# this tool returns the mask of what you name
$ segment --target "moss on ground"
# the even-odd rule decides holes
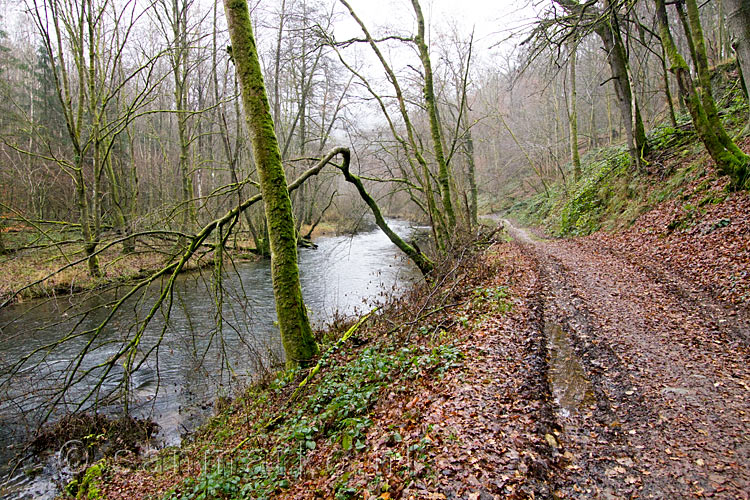
[[[653,153],[647,158],[648,164],[644,171],[633,171],[627,151],[621,146],[603,148],[586,154],[582,161],[582,175],[576,183],[559,181],[550,185],[550,197],[542,193],[517,201],[504,214],[526,225],[542,227],[554,236],[584,236],[600,230],[612,231],[629,227],[642,215],[662,203],[673,199],[682,200],[695,196],[696,189],[695,182],[699,181],[697,189],[703,193],[699,206],[723,202],[729,194],[726,190],[717,191],[715,187],[719,176],[710,166],[710,161],[692,131],[664,125],[654,128],[648,136],[653,148]]]
[[[582,157],[582,174],[577,182],[573,182],[572,165],[564,166],[568,183],[560,180],[549,185],[549,196],[542,193],[519,199],[504,207],[503,214],[529,226],[540,226],[554,236],[581,236],[590,234],[601,229],[611,231],[629,227],[642,215],[661,203],[675,199],[684,200],[695,195],[695,182],[700,180],[699,189],[705,193],[698,206],[720,203],[729,195],[726,191],[717,191],[715,187],[719,176],[711,166],[711,161],[693,129],[688,116],[678,116],[678,126],[663,123],[654,127],[648,134],[650,151],[643,171],[634,171],[625,146],[615,145],[590,151]],[[732,62],[714,68],[712,80],[723,124],[737,139],[747,132],[748,103],[736,82],[736,64]]]
[[[99,461],[88,467],[80,479],[74,479],[66,485],[65,492],[68,496],[83,500],[100,500],[104,498],[102,490],[102,486],[106,469],[106,465],[104,461]]]

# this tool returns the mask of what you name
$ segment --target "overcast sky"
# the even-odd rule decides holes
[[[479,47],[486,48],[507,38],[511,31],[515,31],[527,24],[529,19],[533,16],[536,9],[531,4],[531,0],[421,0],[421,6],[427,22],[436,28],[442,28],[454,23],[467,35],[475,28],[475,38]],[[414,16],[410,0],[350,0],[350,4],[365,22],[369,24],[374,23],[378,26],[393,26],[410,32],[414,23]],[[544,0],[538,0],[534,3],[542,4]],[[355,30],[357,26],[350,26],[347,28]]]
[[[477,48],[486,48],[505,39],[513,29],[517,31],[519,27],[525,25],[534,14],[535,9],[531,4],[544,4],[548,0],[421,0],[422,9],[428,24],[437,29],[443,29],[452,24],[458,26],[461,32],[468,35],[474,27]],[[380,32],[380,28],[387,26],[406,34],[413,32],[414,16],[410,0],[349,0],[352,6],[361,18],[375,31]],[[6,27],[13,29],[25,28],[32,29],[31,25],[19,26],[13,21],[20,11],[24,10],[24,1],[0,0],[0,14]],[[352,21],[336,26],[341,38],[360,35],[358,27]],[[282,0],[260,0],[260,7],[276,11]],[[206,0],[206,5],[213,4],[213,0]],[[135,0],[145,4],[150,3],[145,0]]]

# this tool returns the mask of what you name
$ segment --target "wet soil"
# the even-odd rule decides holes
[[[506,226],[525,253],[537,261],[542,287],[543,317],[552,355],[555,345],[563,345],[563,357],[575,360],[556,372],[553,355],[548,373],[558,407],[557,417],[563,432],[559,438],[565,463],[555,488],[556,496],[564,498],[747,498],[750,488],[750,351],[747,344],[750,321],[746,309],[722,303],[685,277],[673,275],[660,266],[648,266],[601,244],[593,250],[590,243],[573,240],[543,240],[505,222]],[[560,397],[573,385],[579,387],[570,401]]]

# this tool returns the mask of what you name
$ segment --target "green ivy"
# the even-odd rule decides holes
[[[275,446],[270,449],[262,448],[242,449],[233,469],[215,466],[204,469],[198,477],[185,480],[166,497],[171,500],[179,500],[217,498],[260,499],[273,497],[289,486],[289,479],[294,478],[304,457],[322,441],[340,445],[342,453],[358,453],[367,449],[365,436],[372,423],[369,414],[385,387],[399,378],[415,378],[433,372],[440,375],[461,365],[464,355],[456,346],[440,345],[430,348],[422,346],[411,346],[398,349],[379,344],[364,349],[349,361],[340,365],[340,360],[326,359],[322,361],[320,376],[311,393],[293,409],[273,432]],[[336,497],[349,498],[357,492],[348,487],[347,480],[342,477],[336,490]],[[290,382],[289,377],[279,377],[270,386],[269,390],[279,390]],[[503,295],[504,291],[495,288],[493,297]],[[256,432],[262,433],[260,426]]]
[[[497,313],[504,313],[510,311],[512,308],[512,304],[509,299],[508,286],[498,286],[496,287],[482,287],[478,288],[473,291],[472,302],[475,306],[480,306],[484,304],[488,304],[492,312]]]
[[[601,220],[608,202],[614,191],[613,183],[618,177],[626,174],[630,164],[629,154],[625,150],[621,150],[615,154],[590,166],[587,172],[587,176],[578,183],[576,190],[562,208],[559,233],[563,235],[587,235],[601,228]]]

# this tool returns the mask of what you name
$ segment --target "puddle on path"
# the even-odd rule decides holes
[[[558,324],[545,323],[545,333],[548,342],[549,362],[548,377],[552,392],[562,417],[568,417],[574,414],[579,410],[594,403],[595,398],[590,382],[586,377],[580,361],[571,344],[569,336]]]

